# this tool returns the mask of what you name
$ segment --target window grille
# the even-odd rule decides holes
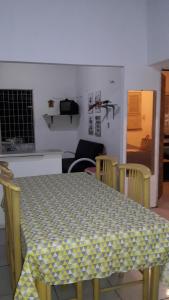
[[[0,112],[1,134],[1,139],[3,143],[10,139],[14,139],[18,141],[17,142],[29,144],[30,143],[34,143],[34,132],[33,109],[33,103],[32,90],[0,89]]]

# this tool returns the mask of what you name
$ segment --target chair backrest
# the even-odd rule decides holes
[[[106,155],[101,155],[96,157],[96,177],[99,181],[100,180],[111,187],[115,188],[116,190],[117,186],[117,161],[115,157]]]
[[[89,158],[95,160],[95,157],[103,153],[104,147],[104,145],[103,144],[90,141],[86,140],[80,139],[77,147],[75,155],[75,159],[84,158]]]
[[[22,267],[21,243],[20,234],[20,190],[19,186],[15,185],[7,176],[1,175],[0,176],[0,184],[3,186],[5,195],[5,212],[8,222],[9,255],[9,259],[11,271],[12,279],[12,286],[13,292],[15,291],[20,275]]]
[[[0,163],[0,173],[6,176],[10,179],[13,179],[14,175],[11,169],[8,168],[8,165],[4,164],[3,165],[1,161]]]
[[[6,161],[0,161],[0,165],[1,165],[8,168],[8,162]]]
[[[129,163],[127,164],[120,164],[119,167],[119,189],[121,193],[123,193],[135,201],[143,205],[144,207],[149,208],[150,206],[150,184],[151,172],[149,168],[141,164]]]
[[[8,164],[1,164],[1,160],[0,163],[0,174],[4,175],[9,179],[13,179],[14,176],[12,171],[8,168]],[[3,195],[1,203],[1,206],[4,210],[5,204],[5,200],[4,193],[3,191]],[[5,161],[4,163],[6,163]]]

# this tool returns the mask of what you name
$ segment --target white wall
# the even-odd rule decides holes
[[[63,0],[52,0],[48,1],[42,0],[17,0],[13,1],[10,0],[0,1],[0,39],[1,43],[0,52],[0,61],[42,62],[97,65],[124,66],[124,78],[123,101],[120,112],[121,119],[120,128],[120,157],[121,161],[125,160],[127,112],[127,91],[137,89],[157,90],[157,110],[156,129],[158,135],[160,94],[160,78],[159,73],[152,69],[147,67],[147,0],[73,0],[69,1]],[[161,13],[157,17],[157,2],[162,6],[163,12],[166,16],[165,23],[168,18],[166,9],[168,0],[149,0],[152,8],[155,1],[155,9],[153,23],[150,21],[151,28],[149,32],[153,34],[152,40],[149,39],[151,47],[149,55],[149,61],[151,58],[151,54],[154,61],[168,52],[167,27],[164,30],[164,36],[163,43],[159,43],[160,40],[155,33],[158,28],[154,28],[156,20],[159,27],[163,29],[163,25],[160,23]],[[49,133],[44,126],[41,118],[42,110],[44,110],[44,104],[40,107],[36,107],[38,124],[35,128],[46,141],[46,134],[48,143],[53,141],[53,133]],[[158,163],[158,138],[156,138],[156,164],[154,180],[154,186],[157,187]],[[153,203],[156,203],[157,190],[153,189]],[[161,47],[165,49],[158,50],[161,54],[156,56],[155,47]],[[39,139],[39,147],[43,147],[45,142],[41,144]],[[62,141],[62,135],[58,136],[58,140]]]
[[[34,118],[35,132],[35,141],[37,150],[50,149],[59,149],[75,151],[74,150],[77,143],[77,129],[73,130],[69,130],[69,123],[68,126],[68,130],[62,130],[62,128],[55,130],[50,130],[42,116],[44,114],[48,112],[48,100],[52,98],[66,98],[73,99],[76,95],[76,72],[74,66],[66,66],[38,64],[6,63],[0,63],[0,88],[5,89],[33,89]]]
[[[168,32],[169,26],[169,1],[167,0],[148,0],[148,11],[147,15],[148,29],[148,63],[151,64],[155,63],[169,59],[169,30]]]
[[[88,67],[80,68],[77,74],[78,75],[77,94],[82,96],[80,104],[82,113],[81,116],[81,120],[79,130],[79,137],[87,138],[91,140],[101,141],[105,143],[109,152],[117,156],[120,162],[125,162],[126,158],[126,149],[127,127],[127,106],[128,90],[148,90],[146,91],[154,90],[157,92],[156,107],[155,134],[156,132],[155,141],[155,166],[154,173],[151,180],[151,206],[156,206],[158,191],[158,165],[159,143],[159,133],[160,111],[160,72],[150,67],[139,65],[134,65],[132,66],[126,66],[124,68],[106,68],[96,67],[98,68]],[[88,135],[88,127],[87,96],[89,92],[100,89],[104,92],[107,90],[109,97],[111,95],[110,99],[114,103],[118,103],[120,106],[120,113],[112,121],[110,130],[106,130],[106,121],[105,124],[104,133],[101,139]],[[109,80],[114,80],[115,84],[109,84]]]
[[[28,0],[17,0],[13,1],[9,0],[0,0],[0,39],[1,43],[0,52],[0,61],[42,62],[78,64],[107,65],[122,66],[126,64],[145,63],[147,58],[146,39],[146,0],[73,0],[69,1],[65,0]]]
[[[78,133],[80,138],[82,138],[102,143],[105,145],[106,153],[115,155],[119,160],[120,148],[121,122],[121,107],[123,104],[123,68],[117,67],[92,67],[86,66],[78,69],[77,78],[78,79],[77,86],[78,90],[77,92],[81,97],[80,105],[81,115],[79,131]],[[92,115],[88,113],[88,94],[92,92],[95,98],[95,92],[101,89],[101,100],[110,100],[114,104],[118,104],[120,108],[119,113],[113,118],[113,112],[109,111],[108,118],[105,117],[106,111],[103,107],[101,110],[101,113],[96,113],[94,109]],[[89,116],[93,116],[95,126],[95,115],[101,116],[102,123],[101,126],[101,137],[96,137],[94,133],[94,135],[89,135],[88,130],[88,120]],[[111,81],[115,81],[112,84]]]

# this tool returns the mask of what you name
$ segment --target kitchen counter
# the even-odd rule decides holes
[[[27,151],[23,152],[25,151],[20,152],[18,151],[14,151],[3,153],[0,154],[0,159],[3,158],[8,157],[6,158],[13,157],[25,157],[36,156],[53,155],[62,155],[63,153],[63,151],[57,149],[55,150],[51,149],[53,150],[46,150],[34,151],[36,150],[31,151]]]

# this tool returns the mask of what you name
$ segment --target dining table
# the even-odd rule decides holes
[[[125,272],[133,270],[143,270],[150,267],[152,271],[151,289],[158,289],[157,285],[159,281],[158,272],[160,268],[160,278],[165,284],[169,286],[169,222],[150,210],[145,208],[128,197],[103,183],[87,173],[78,172],[80,173],[58,174],[24,177],[14,179],[15,183],[21,187],[21,226],[22,248],[24,260],[23,267],[16,291],[15,296],[15,300],[26,299],[39,299],[35,283],[37,278],[49,285],[64,285],[97,278],[104,278],[114,273]],[[157,294],[154,293],[151,300],[157,300]]]

